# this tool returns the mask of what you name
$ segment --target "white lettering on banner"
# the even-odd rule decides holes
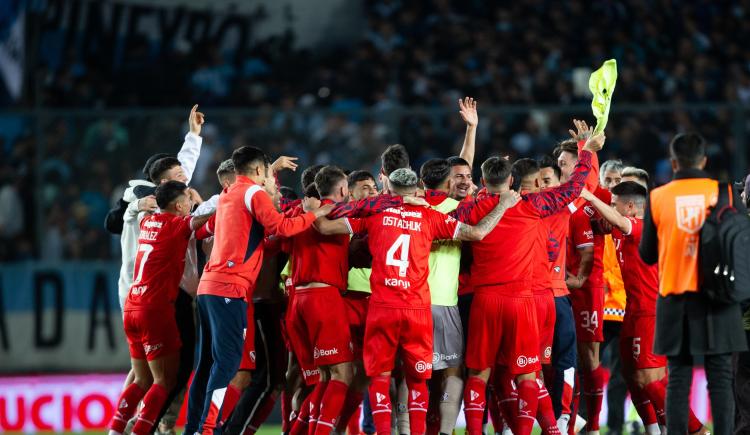
[[[383,220],[382,222],[383,226],[387,226],[394,227],[401,229],[405,229],[410,231],[421,232],[421,222],[404,220],[391,216],[383,216]]]

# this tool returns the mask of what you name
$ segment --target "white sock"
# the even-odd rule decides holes
[[[645,431],[646,435],[661,435],[661,430],[657,422],[646,426]]]
[[[410,434],[410,426],[408,408],[408,396],[409,394],[408,387],[405,380],[402,380],[398,387],[397,413],[398,417],[398,434]]]
[[[108,435],[124,435],[120,432],[118,432],[113,430],[109,430]]]
[[[563,414],[558,418],[557,423],[558,428],[562,435],[563,434],[567,434],[568,432],[568,428],[570,419],[570,415],[566,414]]]
[[[439,406],[440,418],[440,433],[451,434],[455,428],[456,421],[460,412],[461,408],[464,385],[464,380],[457,376],[448,376],[445,380],[443,391]]]

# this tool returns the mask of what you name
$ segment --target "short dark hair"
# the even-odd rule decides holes
[[[218,177],[221,178],[226,176],[235,174],[235,168],[232,159],[228,159],[221,162],[216,172]]]
[[[297,200],[299,197],[297,193],[292,188],[285,186],[281,186],[279,189],[279,193],[280,193],[282,198],[289,200]]]
[[[149,171],[149,178],[154,184],[158,184],[166,172],[175,167],[181,165],[180,161],[175,157],[169,156],[158,159],[153,163]]]
[[[615,186],[611,189],[611,193],[619,197],[627,198],[631,198],[639,202],[644,202],[648,194],[647,189],[642,185],[634,181],[624,181]]]
[[[669,147],[671,158],[677,161],[678,165],[682,168],[689,168],[698,166],[702,160],[706,155],[706,144],[705,140],[700,134],[692,132],[677,134],[672,140]]]
[[[181,182],[173,180],[170,180],[158,186],[155,191],[155,195],[157,204],[161,209],[165,209],[181,196],[186,194],[187,185]]]
[[[444,181],[450,177],[451,166],[447,159],[437,158],[433,158],[423,164],[420,169],[420,177],[426,189],[437,189]]]
[[[317,174],[325,165],[317,164],[308,167],[302,172],[301,177],[301,187],[304,192],[309,186],[315,182],[315,177]]]
[[[487,159],[481,164],[482,177],[485,183],[490,186],[498,186],[507,181],[511,174],[511,164],[507,159],[496,156]]]
[[[536,160],[528,158],[522,158],[514,162],[511,167],[511,173],[514,179],[511,189],[518,191],[523,180],[527,177],[535,173],[538,173],[540,169],[539,165]]]
[[[304,189],[303,194],[306,197],[311,197],[315,198],[320,199],[320,196],[317,190],[315,183],[313,182]]]
[[[369,171],[363,170],[358,170],[351,172],[348,176],[348,187],[351,189],[355,187],[357,183],[361,181],[370,180],[375,181],[374,177]]]
[[[156,161],[163,158],[168,157],[174,157],[169,154],[165,153],[158,153],[149,157],[143,167],[142,172],[145,177],[150,180],[150,172],[151,168]]]
[[[546,155],[539,160],[539,168],[542,169],[547,168],[551,168],[556,175],[559,180],[563,176],[560,168],[552,157]]]
[[[576,140],[571,138],[572,139],[567,139],[560,142],[554,150],[553,156],[558,159],[562,152],[568,152],[573,154],[577,156],[578,154],[578,145]]]
[[[315,185],[318,192],[321,197],[327,196],[333,193],[335,186],[342,181],[346,179],[346,175],[341,168],[330,165],[322,168],[315,177]]]
[[[243,146],[233,151],[231,159],[234,165],[235,171],[239,174],[247,173],[253,164],[263,164],[266,168],[269,163],[269,158],[262,150],[256,147],[248,146]]]
[[[381,163],[383,172],[388,176],[397,169],[402,168],[409,168],[410,164],[409,155],[405,147],[400,144],[390,145],[381,155]]]
[[[467,166],[471,168],[471,166],[468,161],[459,156],[452,156],[447,159],[448,164],[449,163],[450,167],[463,166]]]

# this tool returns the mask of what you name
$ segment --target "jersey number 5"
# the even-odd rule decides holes
[[[405,277],[409,264],[408,256],[410,241],[410,235],[402,234],[396,240],[387,252],[386,261],[386,265],[391,266],[399,267],[399,277]],[[398,260],[395,257],[396,251],[400,251]]]
[[[136,266],[135,268],[137,272],[133,283],[137,284],[141,282],[144,267],[147,261],[148,257],[153,250],[153,246],[149,244],[141,243],[138,249],[139,252],[136,259]]]

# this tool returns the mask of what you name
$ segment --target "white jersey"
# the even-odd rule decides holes
[[[132,283],[135,258],[138,247],[139,224],[138,213],[138,199],[133,191],[136,186],[156,187],[153,183],[143,180],[131,180],[128,187],[123,195],[123,200],[129,204],[123,217],[124,223],[120,241],[121,245],[122,261],[118,284],[118,295],[121,308],[123,307]],[[187,178],[188,185],[191,179],[201,150],[202,138],[194,133],[187,133],[177,157]],[[185,259],[185,270],[180,284],[182,288],[194,297],[196,293],[199,279],[197,267],[197,256],[195,239],[192,237],[188,246]]]

